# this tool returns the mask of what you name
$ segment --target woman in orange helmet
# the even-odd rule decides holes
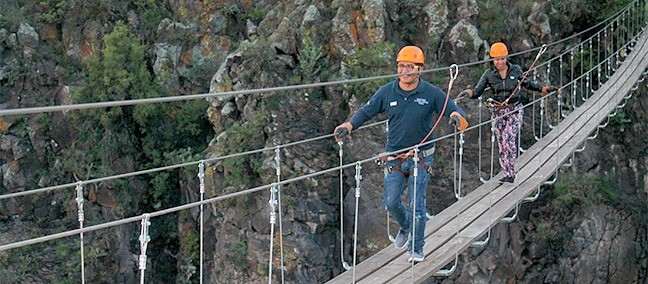
[[[396,59],[398,78],[380,87],[365,105],[356,111],[349,121],[341,124],[334,131],[338,140],[344,135],[361,126],[377,114],[385,112],[388,117],[388,137],[385,151],[390,153],[407,152],[408,148],[434,140],[434,135],[429,135],[433,127],[433,114],[448,117],[453,121],[459,130],[465,130],[469,123],[465,119],[465,112],[451,100],[446,100],[446,94],[438,87],[422,79],[419,73],[424,67],[424,58],[422,50],[415,46],[405,46],[399,52]],[[408,155],[394,155],[387,158],[383,166],[384,170],[383,202],[386,208],[401,227],[394,241],[395,248],[401,249],[408,247],[410,255],[409,260],[415,262],[423,261],[425,255],[423,251],[425,226],[427,221],[426,194],[432,164],[434,160],[434,143],[420,146],[419,163],[415,163],[413,157]],[[404,192],[405,184],[407,184],[409,201],[408,209],[400,199]],[[415,217],[412,219],[412,208],[415,208]]]
[[[468,89],[461,92],[458,97],[467,97],[476,99],[482,96],[486,87],[491,87],[491,93],[486,100],[486,104],[489,108],[494,125],[494,131],[497,139],[499,151],[499,161],[505,176],[499,182],[513,184],[516,175],[515,166],[517,155],[517,137],[523,114],[523,107],[519,90],[521,86],[534,91],[541,91],[543,95],[559,90],[553,86],[544,86],[525,77],[520,66],[507,61],[508,51],[507,46],[501,42],[497,42],[491,45],[489,54],[493,61],[493,66],[484,72],[474,89]]]

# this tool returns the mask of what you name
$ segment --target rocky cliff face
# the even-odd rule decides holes
[[[129,5],[43,1],[30,10],[7,3],[0,20],[0,102],[2,109],[70,104],[70,87],[84,81],[82,61],[102,53],[102,39],[120,19],[138,34],[148,49],[149,67],[157,82],[179,94],[233,91],[331,81],[393,72],[394,53],[405,43],[423,46],[431,68],[482,59],[489,43],[500,39],[510,43],[510,49],[520,51],[566,36],[583,27],[573,26],[598,15],[580,1],[540,2],[517,1],[403,1],[381,0],[355,1],[168,1],[159,6],[135,1]],[[496,227],[488,247],[462,254],[462,269],[447,279],[434,279],[430,282],[484,283],[593,282],[630,283],[648,280],[646,238],[648,179],[646,172],[646,95],[634,97],[620,122],[612,126],[576,161],[575,171],[596,178],[604,178],[618,196],[614,198],[581,198],[577,203],[567,203],[549,187],[535,204],[524,205],[519,221]],[[205,110],[214,130],[214,140],[205,147],[204,156],[213,157],[326,135],[364,103],[378,84],[350,84],[267,93],[209,98],[210,107]],[[339,218],[341,209],[345,210],[343,259],[351,260],[355,180],[353,170],[344,171],[343,209],[339,205],[338,176],[333,173],[282,186],[282,222],[286,283],[321,283],[340,273]],[[267,191],[207,205],[205,240],[205,276],[209,282],[258,283],[267,281],[271,230]],[[81,180],[60,169],[74,154],[78,135],[70,112],[55,113],[1,118],[2,194]],[[42,196],[0,200],[0,218],[4,224],[0,236],[2,244],[78,226],[72,191],[55,191]],[[179,215],[171,230],[154,232],[147,276],[154,282],[193,282],[197,280],[195,246],[198,211],[194,209]],[[122,283],[137,281],[138,223],[87,237],[92,257],[86,267],[93,272],[89,277],[97,282],[113,282],[117,271]],[[275,181],[273,150],[230,162],[220,161],[208,165],[206,196],[210,198]],[[388,245],[382,204],[382,175],[378,167],[363,169],[358,251],[359,261]],[[37,261],[45,271],[23,271],[34,284],[76,277],[78,261],[73,260],[75,239],[54,244],[59,263],[26,247],[12,257],[0,252],[0,274],[13,281],[28,264]],[[319,171],[338,164],[338,147],[331,138],[288,147],[281,150],[282,179]],[[109,182],[88,187],[86,218],[97,222],[142,214],[138,198],[147,188],[141,179],[129,179],[133,189],[131,204],[115,195]],[[452,202],[452,163],[438,162],[427,198],[432,215]],[[344,146],[346,161],[381,152],[385,135],[381,126],[355,134]],[[192,170],[179,171],[182,203],[198,201],[198,183]],[[114,169],[141,169],[132,157],[118,157]],[[437,161],[450,160],[451,145],[441,145]],[[275,238],[273,277],[279,279],[278,245]],[[466,86],[475,80],[468,70],[454,86]],[[433,74],[429,80],[444,85],[445,75]],[[450,131],[442,126],[437,136]],[[52,250],[49,242],[38,246]],[[12,15],[25,15],[22,21]]]

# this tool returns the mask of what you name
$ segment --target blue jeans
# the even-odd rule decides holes
[[[418,163],[418,173],[416,179],[414,177],[414,161],[410,158],[401,163],[402,160],[398,160],[390,161],[385,164],[384,173],[384,184],[383,201],[386,208],[398,223],[403,230],[409,232],[416,232],[412,236],[414,240],[408,244],[409,251],[412,251],[412,242],[416,251],[421,251],[425,242],[424,235],[427,218],[426,201],[426,192],[430,174],[426,171],[426,167],[431,167],[435,157],[431,156],[421,158]],[[406,208],[401,199],[406,181],[407,182],[409,202],[409,208]],[[415,222],[412,221],[412,213],[411,209],[415,207]],[[416,182],[416,192],[414,201],[414,182]],[[413,222],[415,227],[411,226]]]

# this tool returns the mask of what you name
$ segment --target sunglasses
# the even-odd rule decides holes
[[[412,71],[416,68],[418,68],[418,66],[413,64],[398,64],[397,66],[398,70]]]

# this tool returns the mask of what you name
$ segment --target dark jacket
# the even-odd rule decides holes
[[[486,87],[491,87],[491,95],[487,96],[499,102],[502,102],[511,96],[512,92],[518,85],[524,74],[520,66],[509,62],[507,62],[508,68],[506,77],[502,79],[498,71],[494,66],[484,72],[479,81],[473,90],[472,99],[477,99],[482,95]],[[543,86],[527,77],[524,80],[520,86],[535,91],[542,91]],[[508,103],[513,104],[520,101],[519,88],[514,95],[509,99]]]
[[[355,112],[349,121],[355,130],[367,121],[379,113],[386,112],[389,118],[388,129],[388,140],[384,150],[393,152],[419,144],[431,130],[433,122],[433,113],[440,114],[446,102],[446,93],[436,86],[421,79],[416,89],[408,92],[404,91],[398,86],[398,79],[381,86],[366,104]],[[466,118],[465,112],[455,104],[452,99],[448,99],[443,116],[449,117],[452,112],[456,111]],[[420,148],[426,150],[433,147],[432,143]],[[434,135],[430,135],[426,142],[434,139]]]

